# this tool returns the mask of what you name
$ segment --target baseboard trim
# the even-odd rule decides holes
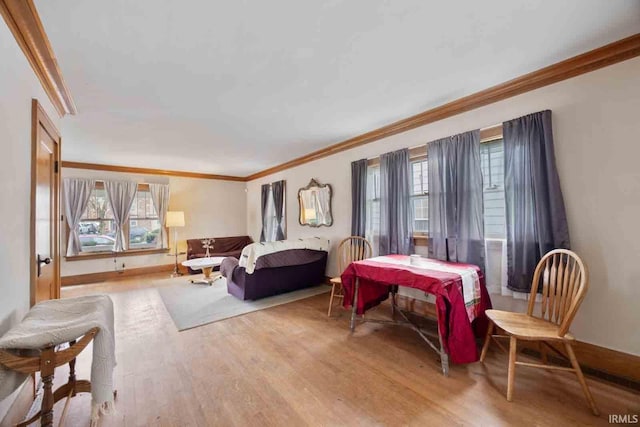
[[[174,264],[168,264],[164,265],[150,266],[126,269],[121,271],[115,271],[99,272],[86,274],[67,276],[63,276],[61,279],[61,286],[70,286],[100,282],[126,277],[165,272],[171,272],[174,268]],[[178,268],[182,271],[181,267]]]
[[[576,356],[587,375],[601,379],[636,390],[640,390],[640,356],[629,354],[577,340],[574,345],[574,351]],[[436,312],[435,304],[401,295],[397,295],[397,304],[403,309],[427,316],[435,316]],[[534,344],[529,346],[524,341],[522,346],[529,354],[537,354],[537,349]],[[548,356],[552,356],[551,351]]]
[[[33,376],[30,375],[21,388],[18,394],[0,423],[0,427],[5,427],[14,426],[19,423],[22,422],[25,416],[28,412],[32,404],[34,397],[34,381]]]

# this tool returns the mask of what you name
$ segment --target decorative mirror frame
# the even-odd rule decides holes
[[[312,178],[307,186],[303,187],[298,190],[298,194],[299,210],[298,220],[300,225],[313,227],[318,228],[324,226],[329,227],[333,225],[332,198],[332,188],[330,184],[320,184],[316,179]],[[310,224],[301,222],[303,205],[302,204],[301,192],[309,190],[314,187],[321,188],[327,188],[329,193],[329,206],[330,222],[327,224],[324,223],[320,224]]]

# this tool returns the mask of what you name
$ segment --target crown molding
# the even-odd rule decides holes
[[[67,161],[62,161],[62,168],[68,168],[94,170],[128,173],[154,175],[159,175],[189,178],[195,178],[215,180],[223,180],[228,181],[245,182],[247,178],[236,176],[210,174],[194,172],[167,170],[148,168],[121,166],[102,164],[87,163]]]
[[[47,94],[60,116],[76,113],[76,106],[65,83],[52,48],[36,9],[33,0],[0,0],[0,12]]]
[[[431,123],[531,91],[629,59],[640,56],[640,33],[634,35],[568,59],[475,93],[401,120],[289,161],[253,174],[246,177],[247,181],[257,179],[347,150],[360,146]]]

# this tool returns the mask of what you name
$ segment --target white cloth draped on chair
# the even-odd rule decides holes
[[[149,184],[149,188],[153,203],[157,213],[160,224],[161,247],[164,248],[168,247],[168,237],[165,228],[166,213],[169,205],[170,191],[168,184]]]
[[[79,238],[78,227],[80,221],[87,207],[93,190],[95,185],[95,180],[91,179],[85,179],[65,178],[63,184],[65,217],[69,228],[69,235],[66,253],[66,256],[71,256],[79,254],[81,250],[81,243]]]
[[[136,182],[124,181],[105,181],[104,184],[108,199],[113,213],[115,226],[115,241],[113,250],[119,252],[127,250],[127,240],[124,232],[126,224],[129,218],[129,214],[137,192],[138,185]]]

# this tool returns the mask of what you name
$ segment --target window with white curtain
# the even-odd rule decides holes
[[[268,193],[267,204],[267,208],[265,214],[264,220],[265,232],[265,241],[268,242],[277,241],[277,225],[278,225],[275,208],[275,203],[273,197],[273,191],[270,186]],[[286,237],[286,209],[283,209],[281,225],[284,234]],[[283,203],[286,207],[286,193],[283,197]]]
[[[115,242],[115,226],[113,213],[102,181],[98,181],[93,189],[86,209],[78,225],[78,233],[81,245],[81,253],[109,252],[113,251]],[[127,245],[129,250],[156,249],[161,247],[160,233],[161,225],[148,186],[140,184],[130,211],[129,220],[125,228],[125,235],[128,240]]]
[[[129,222],[129,243],[128,247],[131,249],[146,249],[157,248],[161,246],[160,235],[160,231],[161,225],[149,190],[146,186],[145,188],[139,188],[130,211]]]

